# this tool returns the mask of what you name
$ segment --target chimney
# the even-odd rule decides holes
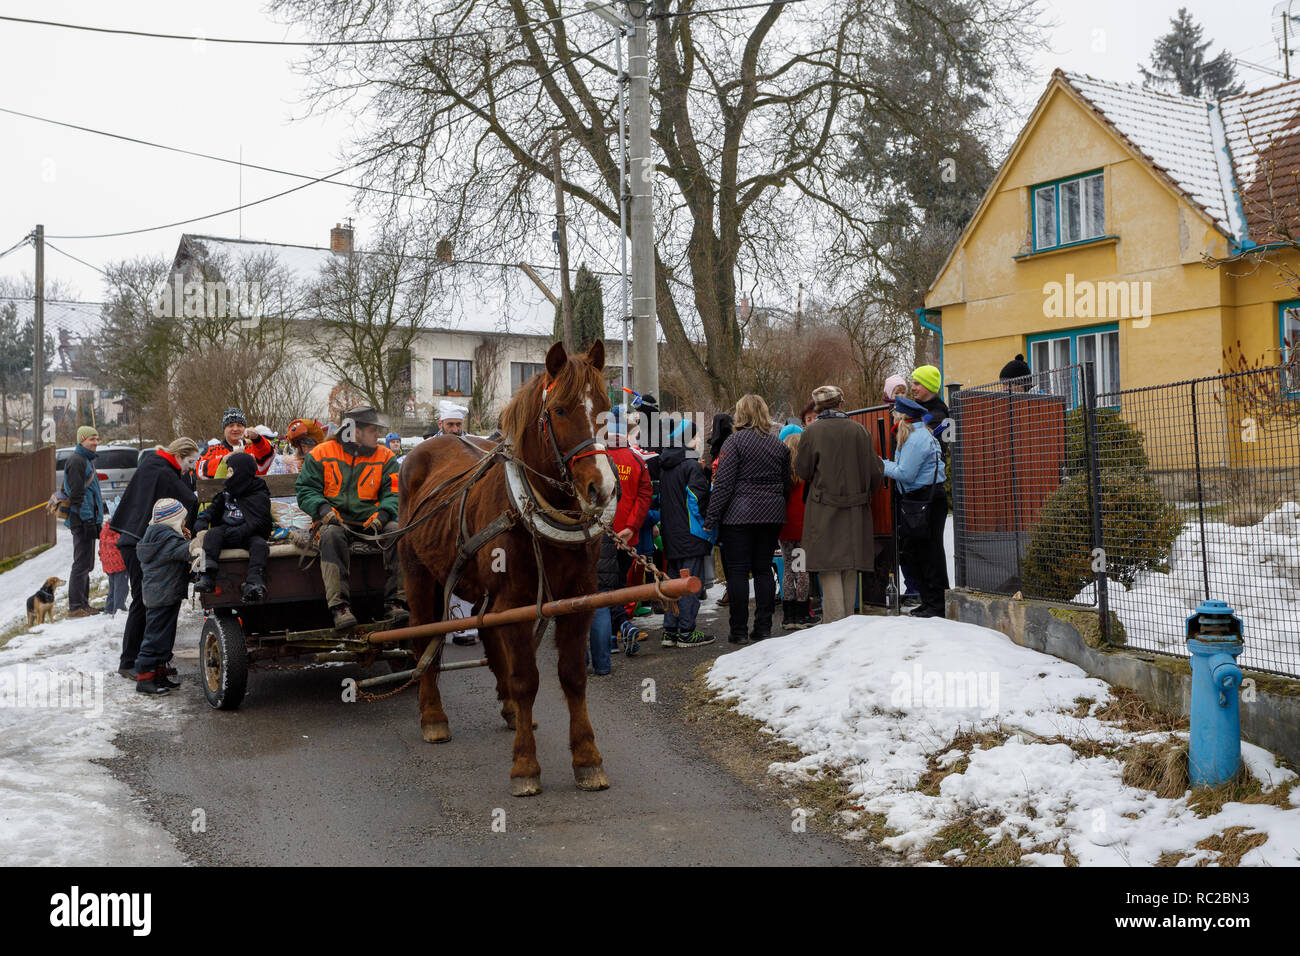
[[[340,254],[351,254],[353,250],[353,229],[351,225],[344,227],[337,222],[330,233],[330,248],[332,252]]]

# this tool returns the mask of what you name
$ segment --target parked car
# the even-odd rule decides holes
[[[101,492],[105,499],[117,498],[122,494],[136,469],[139,455],[138,450],[132,446],[109,445],[99,447],[95,461]],[[75,446],[56,449],[56,488],[62,488],[66,463],[75,452]]]

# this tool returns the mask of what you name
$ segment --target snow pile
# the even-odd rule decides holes
[[[894,835],[883,845],[917,859],[942,828],[975,813],[990,821],[985,831],[992,839],[1015,839],[1023,849],[1054,843],[1057,851],[1026,854],[1025,862],[1061,866],[1066,848],[1084,865],[1153,865],[1164,852],[1193,853],[1184,864],[1209,856],[1194,844],[1233,825],[1269,832],[1268,842],[1244,855],[1244,864],[1296,864],[1300,856],[1300,809],[1229,803],[1222,812],[1200,820],[1182,798],[1171,800],[1122,784],[1120,761],[1107,756],[1083,756],[1054,737],[1111,744],[1166,741],[1169,734],[1135,735],[1090,716],[1073,718],[1077,698],[1092,698],[1091,715],[1111,698],[1107,685],[1067,662],[1018,646],[997,631],[946,620],[856,616],[755,645],[717,659],[708,675],[708,684],[721,698],[736,698],[737,711],[758,720],[805,755],[796,761],[771,765],[770,772],[805,779],[822,771],[838,771],[860,811],[845,814],[850,823],[862,812],[880,815]],[[1293,778],[1265,750],[1242,744],[1252,770],[1268,787]],[[968,766],[943,778],[934,797],[917,788],[933,757],[941,768],[967,760]],[[1011,736],[999,745],[994,737],[966,752],[949,744],[965,731],[1000,731]]]
[[[94,762],[117,755],[112,739],[125,724],[175,727],[181,701],[172,698],[152,699],[135,693],[133,684],[117,675],[124,615],[66,619],[25,630],[26,600],[49,576],[67,577],[72,561],[71,537],[62,531],[56,546],[0,576],[0,631],[23,630],[0,649],[0,861],[7,865],[115,865],[176,864],[184,861],[165,831],[143,820],[128,788]],[[182,611],[181,627],[195,634],[202,617],[186,604]],[[57,591],[56,603],[66,610],[66,585]],[[104,578],[98,570],[91,577],[92,588]]]
[[[1205,524],[1205,554],[1208,559],[1210,597],[1227,601],[1242,620],[1246,639],[1239,665],[1300,675],[1300,634],[1296,626],[1300,604],[1300,505],[1289,501],[1253,526],[1241,527],[1216,522]],[[1205,598],[1205,581],[1202,569],[1202,533],[1195,512],[1189,512],[1185,529],[1175,538],[1169,561],[1170,573],[1142,573],[1129,590],[1113,579],[1108,584],[1109,605],[1129,632],[1130,644],[1185,655],[1185,621]],[[1095,602],[1095,585],[1089,585],[1074,600],[1090,603]]]

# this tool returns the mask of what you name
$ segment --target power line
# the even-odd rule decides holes
[[[765,8],[803,2],[805,0],[770,0],[770,2],[760,2],[728,7],[722,7],[698,10],[652,12],[648,14],[648,19],[667,19],[688,16],[733,12],[759,8]]]
[[[25,237],[13,246],[1,253],[0,254],[0,258],[2,258],[22,247],[30,242],[30,235]]]
[[[324,41],[300,41],[210,37],[150,32],[8,16],[0,16],[0,21],[59,28],[87,32],[150,38],[232,45],[244,45],[278,47],[330,47],[377,46],[444,41],[484,35],[504,30],[532,29],[587,14],[586,8],[575,12],[525,24],[506,24],[446,34],[411,37]],[[793,0],[780,0],[787,3]]]
[[[84,260],[52,244],[47,239],[45,243],[46,247],[55,251],[62,255],[98,272],[108,278],[108,273],[103,269]]]
[[[259,199],[198,217],[144,228],[101,234],[67,235],[53,235],[46,238],[65,240],[112,238],[139,234],[187,225],[252,207],[296,192],[373,162],[400,148],[415,145],[411,140],[388,147],[373,156],[296,186]],[[617,37],[613,37],[606,41],[565,61],[558,62],[555,66],[524,83],[501,94],[497,99],[513,95],[544,79],[563,68],[588,57],[616,41]],[[461,116],[432,128],[427,135],[432,135],[467,117]],[[482,113],[483,107],[468,103],[467,107],[471,112]]]

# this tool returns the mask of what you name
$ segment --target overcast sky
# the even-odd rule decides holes
[[[232,46],[96,34],[0,21],[0,107],[227,157],[289,170],[320,176],[341,166],[350,123],[345,113],[304,119],[303,78],[294,72],[296,48]],[[116,232],[184,220],[241,203],[239,168],[155,150],[0,113],[0,252],[10,247],[40,222],[50,237]],[[1211,55],[1224,48],[1263,67],[1282,71],[1271,12],[1276,0],[1054,0],[1043,5],[1052,45],[1036,57],[1037,75],[1025,98],[1031,105],[1054,67],[1119,81],[1137,81],[1137,65],[1180,6],[1186,5],[1213,41]],[[193,224],[127,237],[103,239],[51,239],[52,244],[94,265],[135,255],[173,255],[182,231],[327,246],[330,227],[352,213],[349,189],[320,183],[270,203]],[[87,3],[64,0],[0,0],[4,15],[167,33],[300,40],[304,36],[271,20],[258,0]],[[84,300],[102,296],[101,275],[51,249],[46,260],[47,277],[68,282]],[[242,202],[292,187],[300,180],[244,169]],[[15,276],[34,267],[30,246],[0,260],[0,275]],[[1242,66],[1238,71],[1250,90],[1271,85],[1281,78]],[[82,324],[71,312],[51,309],[50,324]],[[364,218],[356,220],[360,240],[370,231]],[[1017,130],[1023,117],[1009,118]]]

